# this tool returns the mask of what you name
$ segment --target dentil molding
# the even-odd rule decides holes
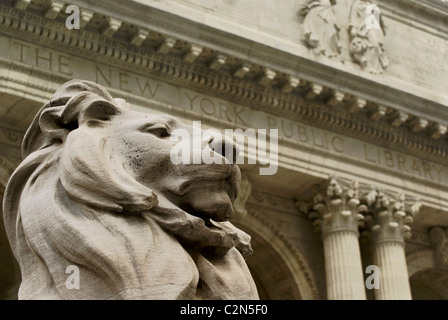
[[[147,74],[155,78],[227,99],[251,107],[371,142],[392,146],[398,150],[420,156],[445,165],[448,151],[446,140],[447,126],[442,116],[438,121],[424,118],[421,114],[405,110],[407,101],[405,95],[400,95],[398,100],[404,105],[399,108],[376,102],[354,93],[350,88],[345,92],[338,81],[334,86],[313,81],[273,69],[271,65],[263,65],[218,51],[212,45],[208,47],[161,33],[157,28],[153,30],[93,11],[81,8],[82,21],[85,28],[74,32],[65,27],[64,3],[57,1],[41,0],[13,2],[0,1],[0,32],[20,39],[125,68],[134,72]],[[10,69],[28,68],[7,61],[0,61]],[[48,74],[44,76],[60,83],[65,77]],[[46,73],[29,67],[26,73]],[[3,80],[16,81],[6,77],[2,75]]]

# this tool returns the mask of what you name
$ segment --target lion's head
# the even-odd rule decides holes
[[[6,190],[4,201],[5,222],[11,245],[21,267],[23,281],[18,295],[22,298],[168,298],[257,298],[256,290],[242,256],[250,253],[250,237],[227,222],[233,215],[232,205],[237,195],[240,178],[239,168],[233,164],[174,164],[170,159],[170,152],[175,143],[169,139],[171,131],[181,128],[192,133],[192,128],[167,115],[151,115],[133,111],[125,100],[112,98],[106,90],[93,82],[73,80],[64,84],[39,111],[24,138],[22,152],[25,159],[12,176]],[[67,289],[65,269],[72,264],[80,269],[80,290]],[[216,144],[229,144],[236,149],[232,141],[209,141],[202,142],[212,153],[223,148],[215,148]]]

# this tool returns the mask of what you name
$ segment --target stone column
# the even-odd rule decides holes
[[[365,300],[366,297],[360,251],[358,239],[358,224],[363,220],[363,215],[359,214],[358,209],[360,202],[357,198],[357,186],[354,182],[350,187],[343,188],[335,178],[330,178],[324,193],[318,192],[314,199],[312,209],[308,216],[314,220],[314,225],[321,230],[324,248],[327,289],[327,298],[330,300]]]
[[[405,253],[405,239],[411,236],[409,224],[413,223],[413,217],[418,213],[420,206],[418,201],[411,204],[405,204],[405,198],[403,194],[399,194],[394,197],[388,197],[382,192],[378,190],[372,190],[365,198],[367,204],[365,220],[373,236],[373,261],[380,271],[379,280],[379,287],[375,292],[375,296],[377,300],[412,300]]]

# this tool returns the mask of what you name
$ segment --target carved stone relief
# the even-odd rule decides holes
[[[362,70],[375,74],[381,74],[389,64],[389,60],[385,54],[384,41],[386,30],[384,22],[376,6],[373,2],[366,0],[355,0],[350,8],[348,25],[349,41],[348,45],[351,58]],[[298,14],[303,20],[304,37],[303,41],[317,56],[322,55],[329,57],[334,57],[341,54],[341,46],[339,37],[340,25],[334,12],[332,7],[336,5],[336,0],[308,0],[300,6]]]
[[[390,239],[402,241],[411,237],[411,230],[410,226],[419,212],[421,205],[420,200],[400,193],[393,195],[374,187],[354,181],[350,181],[337,177],[331,177],[326,190],[319,185],[312,186],[315,195],[311,201],[304,201],[298,200],[296,204],[299,212],[305,212],[312,221],[316,231],[323,231],[323,226],[328,228],[339,221],[332,218],[332,214],[327,212],[326,207],[333,210],[337,208],[333,203],[337,203],[339,207],[344,206],[343,212],[346,218],[350,216],[358,221],[357,225],[352,221],[351,226],[359,229],[362,238]],[[340,228],[344,225],[340,224],[336,227]],[[325,224],[326,218],[330,223]],[[332,201],[338,198],[338,202]],[[348,219],[342,221],[348,222]]]
[[[389,60],[385,54],[384,41],[386,30],[383,20],[379,13],[377,16],[379,20],[377,26],[368,25],[369,21],[369,18],[375,18],[374,13],[371,8],[374,8],[374,3],[367,0],[355,0],[352,5],[350,12],[350,18],[348,30],[350,39],[350,45],[349,49],[352,59],[359,65],[362,70],[375,74],[381,74],[389,64]]]
[[[337,23],[332,7],[332,6],[336,4],[336,0],[308,0],[306,3],[302,4],[299,10],[299,16],[303,17],[304,36],[304,40],[308,47],[312,48],[312,49],[316,55],[324,55],[330,57],[338,56],[341,52],[341,46],[339,42],[339,34],[340,28]]]
[[[374,239],[382,241],[385,240],[402,242],[406,239],[411,238],[411,225],[420,211],[421,203],[418,199],[407,197],[402,193],[398,193],[393,195],[387,195],[386,192],[376,188],[372,188],[372,190],[363,197],[366,205],[364,209],[365,218],[368,231],[363,232],[364,237],[372,235]]]

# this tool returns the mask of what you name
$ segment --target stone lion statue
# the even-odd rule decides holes
[[[22,146],[23,161],[13,174],[7,186],[4,199],[4,217],[9,241],[21,268],[22,282],[19,291],[19,299],[258,299],[256,287],[244,259],[251,251],[249,236],[227,221],[233,216],[232,204],[237,195],[241,175],[238,166],[231,164],[173,164],[169,155],[174,142],[169,140],[170,132],[176,128],[192,129],[169,115],[151,115],[132,111],[125,100],[113,98],[105,89],[93,82],[72,79],[63,85],[39,111],[25,135]],[[67,286],[68,270],[73,270],[74,265],[79,272],[79,288]]]

